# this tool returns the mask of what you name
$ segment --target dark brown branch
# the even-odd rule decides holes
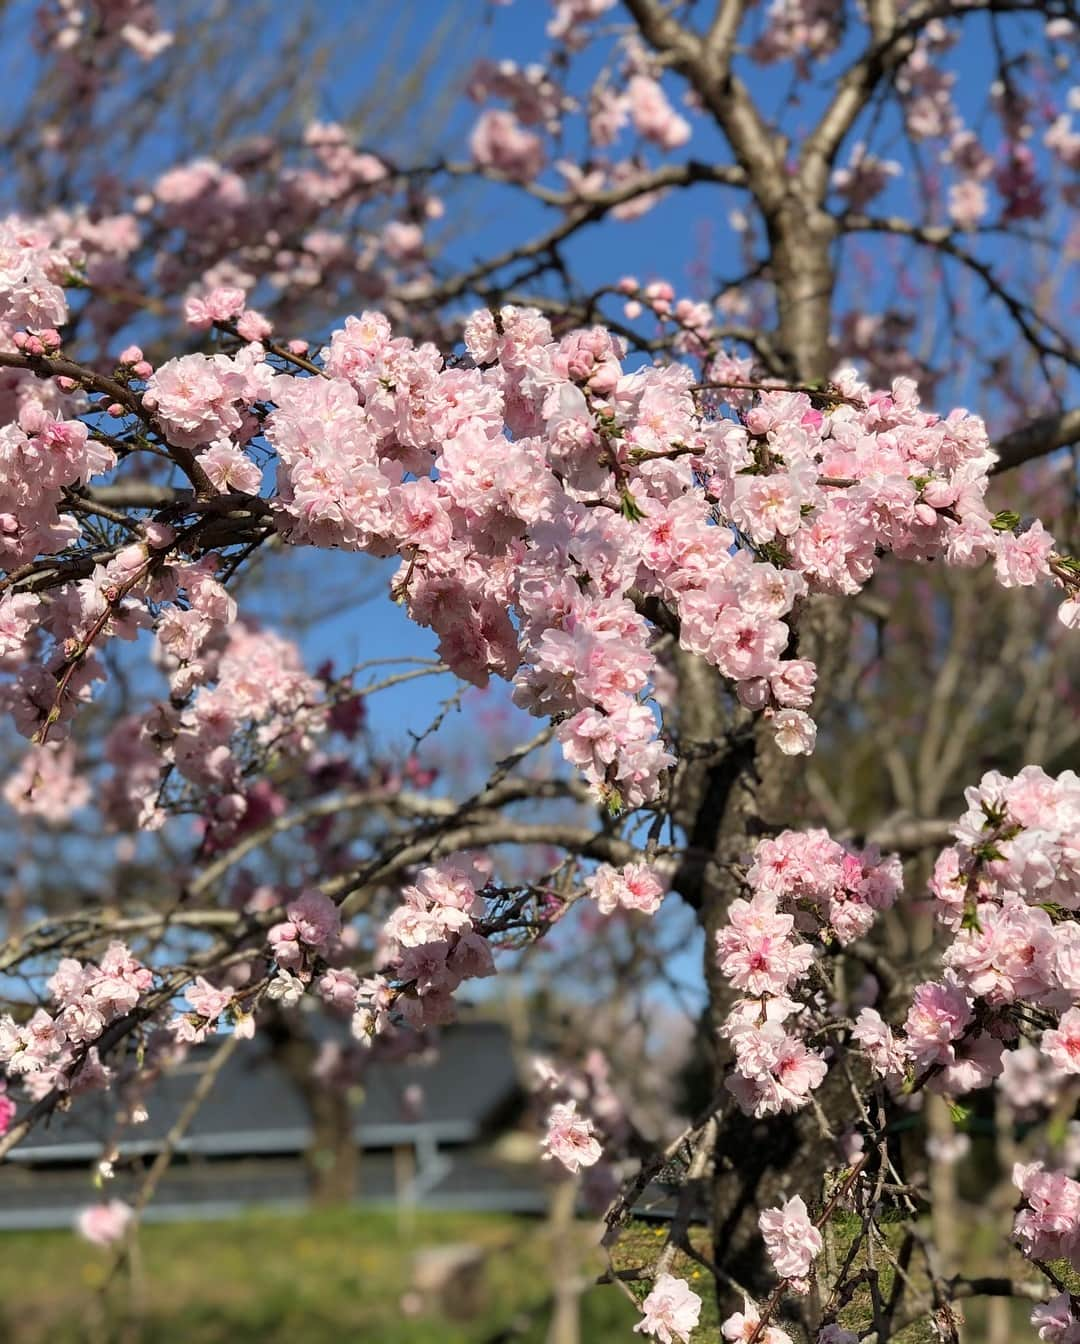
[[[22,368],[42,379],[67,378],[87,389],[105,396],[138,417],[167,444],[167,437],[155,418],[145,406],[140,398],[127,387],[113,379],[60,357],[30,356],[18,353],[0,352],[0,367]],[[217,494],[215,488],[192,450],[168,444],[169,454],[191,482],[200,497]]]
[[[1080,408],[1073,408],[1057,414],[1042,417],[1004,435],[993,444],[999,459],[992,469],[993,474],[1003,472],[1067,446],[1080,442]]]
[[[576,201],[568,207],[566,217],[546,233],[430,287],[403,290],[400,297],[412,303],[441,304],[471,292],[485,280],[515,263],[543,256],[585,226],[602,220],[615,207],[653,192],[703,182],[720,183],[733,186],[746,186],[745,175],[739,167],[732,165],[716,165],[693,160],[686,163],[667,165],[636,179]]]

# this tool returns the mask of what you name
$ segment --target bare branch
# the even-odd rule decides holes
[[[1042,417],[1004,435],[992,445],[1000,458],[992,470],[995,475],[1080,441],[1080,408],[1073,408],[1053,415]]]
[[[721,183],[732,186],[746,186],[744,171],[733,165],[712,165],[693,160],[683,164],[665,165],[641,177],[576,201],[562,222],[545,233],[439,283],[418,288],[404,288],[400,296],[407,301],[428,304],[441,304],[476,290],[477,285],[498,272],[518,262],[543,256],[585,226],[602,220],[615,207],[653,192],[703,182]]]
[[[702,50],[703,58],[714,66],[718,77],[723,78],[727,76],[737,34],[745,12],[745,0],[719,0],[713,20],[705,37]]]
[[[1039,314],[1031,305],[1017,297],[1001,283],[990,264],[975,256],[960,243],[961,234],[950,228],[921,226],[901,217],[873,217],[861,214],[846,214],[838,221],[843,232],[884,232],[906,237],[919,244],[936,250],[954,259],[979,277],[990,294],[1004,306],[1029,344],[1042,360],[1052,357],[1080,369],[1080,354],[1067,335]],[[1052,338],[1052,343],[1043,336],[1044,331]]]
[[[701,38],[681,25],[657,0],[624,0],[646,42],[670,61],[672,67],[684,75],[716,118],[746,176],[746,183],[764,208],[775,208],[783,196],[785,185],[781,147],[766,125],[742,82],[727,69],[725,62],[715,63]]]

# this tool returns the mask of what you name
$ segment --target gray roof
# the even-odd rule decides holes
[[[355,1107],[355,1136],[362,1149],[379,1149],[418,1142],[451,1145],[475,1142],[521,1096],[510,1041],[506,1028],[493,1022],[458,1023],[443,1030],[431,1062],[397,1063],[373,1060],[364,1073],[362,1102]],[[310,1123],[303,1097],[258,1037],[235,1050],[185,1136],[176,1146],[177,1153],[218,1157],[301,1153],[310,1141]],[[9,1156],[8,1161],[31,1164],[75,1162],[95,1159],[112,1137],[124,1157],[155,1152],[189,1097],[214,1048],[212,1043],[194,1050],[180,1068],[156,1082],[148,1095],[149,1120],[116,1132],[113,1094],[101,1093],[76,1099],[70,1110],[35,1130]],[[424,1093],[421,1113],[415,1118],[402,1113],[403,1089],[417,1083]]]

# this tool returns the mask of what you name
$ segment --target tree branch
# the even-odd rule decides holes
[[[775,208],[784,193],[786,184],[780,145],[766,125],[742,82],[728,70],[726,62],[715,62],[701,38],[683,26],[655,0],[624,0],[645,41],[668,59],[672,67],[687,79],[717,120],[745,174],[746,183],[763,208]]]
[[[1059,413],[1039,418],[1004,435],[992,445],[999,459],[992,469],[992,474],[998,474],[1065,447],[1080,442],[1080,408],[1073,408]]]
[[[862,232],[881,232],[906,237],[919,244],[936,250],[954,259],[979,277],[990,294],[999,300],[1020,329],[1024,337],[1043,363],[1048,356],[1080,369],[1080,354],[1066,335],[1043,317],[1029,304],[1018,298],[999,281],[991,266],[960,245],[957,232],[949,228],[917,225],[901,217],[873,217],[862,214],[846,214],[839,219],[840,229],[845,233]],[[1056,344],[1049,343],[1042,334],[1040,327],[1051,336]]]

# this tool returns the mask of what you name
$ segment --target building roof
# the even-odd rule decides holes
[[[476,1142],[520,1094],[509,1034],[499,1023],[459,1023],[444,1029],[430,1060],[401,1063],[373,1060],[364,1074],[362,1100],[354,1107],[356,1140],[362,1149],[383,1149],[406,1144],[452,1145]],[[310,1143],[311,1125],[303,1097],[281,1067],[270,1058],[266,1042],[257,1037],[241,1045],[227,1062],[187,1133],[176,1146],[176,1153],[214,1157],[301,1153]],[[113,1138],[122,1158],[156,1151],[181,1111],[213,1052],[213,1042],[195,1049],[176,1071],[157,1080],[148,1097],[148,1120],[115,1132],[115,1097],[107,1092],[76,1099],[71,1109],[36,1130],[9,1155],[9,1161],[34,1165],[93,1160]],[[416,1114],[406,1114],[401,1102],[405,1090],[415,1084],[422,1090],[423,1102]]]

